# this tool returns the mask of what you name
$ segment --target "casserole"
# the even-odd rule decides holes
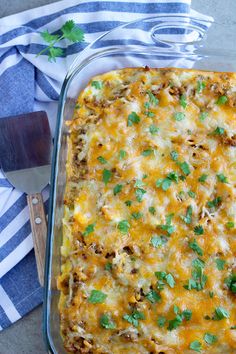
[[[66,135],[67,131],[63,120],[68,120],[72,115],[75,103],[75,99],[89,78],[104,71],[125,67],[143,66],[147,65],[157,67],[177,66],[182,67],[192,66],[196,68],[223,71],[235,71],[235,55],[230,47],[226,48],[223,55],[218,51],[214,35],[219,25],[211,24],[196,18],[190,18],[171,16],[164,18],[163,16],[147,19],[123,26],[118,29],[121,42],[119,47],[110,45],[116,34],[114,30],[98,40],[102,42],[103,50],[100,49],[97,41],[86,49],[78,58],[73,65],[64,82],[61,94],[58,121],[58,128],[56,138],[57,143],[55,147],[53,164],[54,168],[52,179],[52,187],[47,254],[47,260],[46,281],[44,330],[49,352],[56,353],[64,353],[62,342],[59,335],[58,294],[56,287],[56,279],[60,272],[60,248],[62,240],[61,229],[61,222],[63,215],[63,201],[65,182]],[[141,46],[131,40],[132,34],[135,39],[137,26],[141,30],[144,26],[150,28],[148,40],[151,46]],[[165,38],[165,30],[171,30],[171,26],[177,27],[186,33],[185,41],[181,40],[179,42],[171,43],[167,34]],[[104,61],[106,57],[106,70],[101,68],[99,73],[99,63]],[[225,30],[233,39],[232,27],[225,26]],[[210,26],[207,39],[201,29]],[[86,78],[82,78],[86,69]],[[191,34],[189,42],[188,34]]]

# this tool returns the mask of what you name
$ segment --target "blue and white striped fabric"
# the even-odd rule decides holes
[[[75,56],[91,42],[104,32],[124,23],[156,14],[191,14],[191,0],[121,0],[100,1],[90,0],[65,0],[43,7],[23,12],[0,20],[0,119],[5,116],[29,112],[35,110],[46,110],[48,114],[52,131],[54,131],[57,106],[61,85],[67,71]],[[42,302],[42,291],[37,280],[36,270],[28,211],[25,195],[14,189],[4,177],[0,170],[0,330],[7,327]],[[67,19],[72,19],[85,31],[85,42],[69,45],[66,49],[64,57],[58,58],[56,63],[49,63],[46,56],[35,57],[35,55],[46,46],[40,35],[40,31],[47,29],[51,32],[57,31]],[[46,210],[49,196],[48,189],[44,190],[43,194]],[[65,48],[67,43],[60,44]]]

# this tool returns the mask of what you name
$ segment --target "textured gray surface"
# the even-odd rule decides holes
[[[46,352],[44,346],[42,335],[42,307],[39,307],[24,318],[0,334],[0,354],[45,354]],[[217,22],[225,23],[232,22],[236,23],[235,17],[236,15],[236,0],[224,0],[223,2],[220,0],[192,0],[192,6],[194,9],[206,14],[213,16]],[[0,0],[0,17],[1,17],[35,7],[55,2],[55,0]]]

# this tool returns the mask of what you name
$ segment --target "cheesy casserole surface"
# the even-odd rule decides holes
[[[62,272],[58,280],[58,287],[61,292],[59,307],[61,320],[61,332],[67,353],[136,354],[192,354],[196,352],[208,354],[236,354],[236,263],[235,259],[236,241],[236,74],[177,69],[150,69],[146,67],[117,70],[93,78],[78,98],[73,118],[68,124],[70,132],[68,142],[67,177],[63,225]]]

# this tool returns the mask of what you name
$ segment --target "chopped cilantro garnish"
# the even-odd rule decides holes
[[[108,262],[105,264],[105,270],[107,271],[111,271],[112,269],[112,263]]]
[[[235,326],[232,326],[229,328],[233,330],[236,329],[236,324]]]
[[[116,195],[122,191],[122,187],[124,187],[120,184],[118,184],[114,187],[113,192],[113,194]]]
[[[132,113],[128,115],[128,119],[127,124],[128,126],[132,126],[134,124],[138,124],[140,122],[140,118],[137,114],[136,112],[130,112]]]
[[[109,181],[110,181],[112,176],[112,172],[110,170],[104,169],[103,172],[103,181],[105,184],[106,185],[107,185]]]
[[[202,174],[198,179],[199,182],[203,183],[207,180],[208,176],[207,174]]]
[[[195,198],[196,197],[196,193],[190,190],[189,189],[188,194],[191,198]]]
[[[221,197],[217,197],[215,198],[211,201],[207,202],[207,206],[210,208],[214,208],[218,207],[221,203],[222,202],[222,198]]]
[[[192,316],[192,311],[187,309],[183,311],[182,314],[185,320],[186,319],[187,321],[191,320]]]
[[[225,174],[219,173],[221,174],[217,174],[217,180],[222,183],[228,183],[227,177],[225,176],[223,175]]]
[[[197,258],[193,260],[192,263],[193,267],[198,268],[198,267],[200,268],[204,268],[205,266],[205,262],[199,258]]]
[[[230,229],[235,227],[235,223],[233,221],[229,221],[226,223],[226,227],[229,229]]]
[[[146,192],[145,190],[141,188],[137,188],[135,191],[135,195],[138,202],[141,202],[143,198],[143,197]]]
[[[197,83],[197,93],[201,93],[203,90],[204,88],[205,90],[206,84],[206,83],[202,81],[198,80]]]
[[[225,265],[226,261],[219,258],[218,257],[215,261],[216,265],[218,270],[223,270]]]
[[[167,329],[171,331],[171,330],[175,329],[181,325],[182,321],[182,317],[181,315],[177,315],[173,320],[170,320],[168,325]]]
[[[186,95],[182,94],[180,97],[180,105],[185,109],[187,106],[187,102]]]
[[[142,155],[146,157],[147,156],[151,156],[149,155],[153,154],[154,150],[152,149],[147,149],[142,151]]]
[[[159,103],[159,101],[153,93],[149,90],[147,90],[147,95],[148,93],[150,103],[155,106],[157,106]]]
[[[189,243],[189,247],[200,256],[203,256],[203,251],[198,244],[195,238],[194,241],[190,241]]]
[[[152,246],[156,248],[163,246],[167,241],[166,237],[165,236],[161,236],[156,235],[152,236],[151,241]]]
[[[174,213],[169,213],[171,214],[166,215],[166,223],[167,225],[171,225],[172,219],[174,215]]]
[[[184,215],[181,215],[181,219],[187,224],[190,224],[192,221],[192,206],[188,206],[187,209],[185,217]]]
[[[225,283],[230,291],[234,294],[236,294],[236,273],[232,273],[229,277],[225,279]]]
[[[93,303],[91,304],[103,303],[105,300],[107,296],[107,295],[102,292],[103,291],[96,290],[92,290],[88,299],[88,302]]]
[[[185,114],[182,112],[175,112],[174,115],[174,119],[177,121],[183,121],[181,120],[185,119]]]
[[[150,206],[152,207],[148,207],[150,208],[148,209],[151,214],[154,215],[155,215],[156,211],[155,207],[154,206]]]
[[[175,171],[171,171],[173,172],[168,173],[167,178],[171,179],[170,180],[175,182],[178,183],[178,175]]]
[[[127,321],[133,325],[133,326],[138,327],[139,324],[139,320],[144,320],[145,318],[145,317],[143,313],[136,310],[134,311],[130,314],[125,314],[123,317],[123,319]]]
[[[102,164],[106,164],[107,162],[107,161],[104,157],[100,156],[96,159]]]
[[[145,113],[148,117],[153,118],[155,115],[153,112],[147,111]]]
[[[221,320],[225,318],[229,318],[229,314],[227,310],[220,306],[216,308],[214,314],[213,319],[216,320]]]
[[[193,278],[188,280],[188,284],[183,286],[185,289],[190,290],[194,289],[198,291],[199,291],[203,289],[205,285],[207,280],[207,276],[203,273],[203,269],[205,265],[204,261],[198,258],[197,258],[193,260],[192,265],[193,265],[192,276]]]
[[[202,226],[200,225],[198,225],[194,227],[194,233],[197,235],[202,235],[204,232],[204,230]]]
[[[80,104],[78,102],[75,106],[75,109],[79,109],[80,108]]]
[[[214,297],[214,292],[213,291],[209,291],[209,295],[211,299],[212,298]]]
[[[166,224],[162,224],[156,226],[161,229],[167,232],[168,236],[170,236],[175,230],[175,226],[173,225],[171,225],[171,221],[174,214],[173,213],[166,216]]]
[[[143,213],[139,212],[134,212],[131,214],[133,218],[137,220],[143,217]]]
[[[161,297],[155,290],[151,290],[146,296],[147,299],[152,303],[156,303],[161,301]]]
[[[196,341],[191,342],[189,348],[197,352],[201,352],[202,346],[201,342],[197,341],[199,340],[194,340]]]
[[[159,129],[156,125],[152,124],[149,126],[149,131],[152,135],[156,134],[159,130]]]
[[[128,233],[130,226],[129,222],[127,220],[123,220],[118,223],[118,228],[121,233],[126,234]]]
[[[126,201],[125,202],[126,206],[130,207],[132,205],[132,201],[128,200]]]
[[[91,233],[94,232],[95,223],[91,224],[89,224],[86,228],[82,235],[86,237],[87,236]]]
[[[156,181],[156,185],[157,187],[161,187],[163,191],[167,191],[171,185],[172,181],[168,178],[161,178]]]
[[[171,330],[175,329],[181,325],[183,321],[184,320],[188,321],[191,320],[192,315],[192,311],[187,309],[185,310],[181,313],[179,307],[175,305],[174,306],[174,312],[176,315],[175,319],[169,320],[169,323],[167,329],[171,331]]]
[[[149,176],[147,174],[143,174],[142,178],[145,179]]]
[[[159,316],[157,320],[157,323],[160,328],[164,327],[166,322],[166,318],[162,316]]]
[[[221,127],[217,127],[213,132],[212,134],[215,135],[223,135],[225,131],[225,129]]]
[[[127,156],[127,152],[121,149],[119,152],[119,159],[122,160]]]
[[[136,179],[134,186],[134,187],[141,188],[146,185],[141,179]]]
[[[102,89],[103,85],[104,84],[100,81],[92,81],[91,84],[92,87],[94,87],[99,90]]]
[[[111,320],[108,315],[104,314],[103,314],[100,319],[100,323],[101,327],[105,328],[106,329],[115,329],[116,327],[115,323],[112,321]]]
[[[219,97],[216,102],[218,105],[222,105],[226,103],[228,100],[227,96],[223,95]]]
[[[187,162],[181,162],[183,163],[178,163],[179,166],[182,171],[185,175],[189,175],[190,173],[190,168]]]
[[[170,155],[173,161],[177,161],[178,159],[178,153],[177,152],[173,150],[173,151],[170,152]]]
[[[167,284],[172,288],[174,288],[175,284],[175,281],[173,275],[170,273],[166,274],[168,273],[162,271],[160,272],[155,272],[155,275],[159,280],[164,281],[162,280],[166,281]],[[162,281],[161,283],[162,287],[164,284]],[[157,287],[160,289],[158,286]],[[159,285],[158,283],[157,285]]]
[[[208,116],[208,112],[201,112],[199,116],[199,120],[203,122],[207,117]]]
[[[216,342],[217,340],[217,336],[209,333],[205,333],[204,335],[204,339],[206,343],[210,345]]]

